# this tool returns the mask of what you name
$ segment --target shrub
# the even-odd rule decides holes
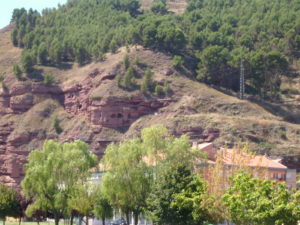
[[[135,84],[134,74],[134,70],[133,67],[129,67],[126,73],[125,74],[124,78],[123,85],[125,88],[132,88]]]
[[[117,49],[118,48],[117,43],[115,39],[112,39],[112,40],[109,45],[109,49],[112,53],[116,53]]]
[[[22,78],[22,71],[18,64],[14,63],[13,66],[13,71],[17,79],[17,80],[21,80]]]
[[[172,63],[174,68],[179,69],[181,69],[183,66],[184,62],[181,56],[177,56],[177,55],[173,57],[173,62]]]
[[[43,84],[47,86],[51,86],[52,85],[54,81],[54,77],[53,74],[49,73],[47,73],[46,75],[45,73],[43,80]]]
[[[4,73],[0,73],[0,82],[3,82],[5,77]]]
[[[165,80],[163,90],[166,95],[170,95],[172,92],[172,90],[168,82],[166,81]]]
[[[23,68],[23,71],[27,73],[28,73],[32,72],[34,63],[34,60],[30,52],[24,51],[26,52],[23,52],[21,60]]]
[[[162,87],[161,86],[157,84],[155,87],[155,92],[153,93],[157,96],[160,96],[164,95],[164,91]]]
[[[153,83],[153,78],[152,80],[153,74],[154,73],[150,70],[147,70],[144,77],[143,78],[141,85],[141,92],[145,94],[149,94],[151,91]]]
[[[122,85],[122,77],[119,73],[116,77],[116,82],[118,87],[121,87]]]
[[[43,65],[47,63],[48,52],[46,47],[45,43],[43,43],[39,46],[38,50],[37,55],[38,53],[38,61],[41,62],[39,63]]]
[[[151,5],[150,8],[151,12],[155,14],[166,14],[168,11],[166,3],[166,1],[159,0],[155,0]]]
[[[126,71],[129,67],[130,65],[130,60],[128,55],[125,55],[124,60],[123,60]]]
[[[126,44],[126,52],[129,53],[130,53],[130,48],[128,44]]]
[[[4,73],[0,73],[0,82],[2,89],[7,89],[7,87],[5,83],[4,84],[4,80],[5,76]]]
[[[146,62],[142,61],[138,55],[136,56],[134,61],[137,66],[141,68],[143,68],[147,67],[147,66]]]
[[[56,115],[53,120],[53,127],[57,134],[60,134],[62,131],[62,129],[60,125],[60,121]]]

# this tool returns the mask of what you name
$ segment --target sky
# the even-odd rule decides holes
[[[29,9],[31,8],[40,12],[45,8],[50,8],[57,7],[58,3],[63,4],[68,0],[0,0],[0,29],[4,27],[10,23],[10,18],[11,20],[12,13],[15,8],[20,8],[25,7],[23,8]]]

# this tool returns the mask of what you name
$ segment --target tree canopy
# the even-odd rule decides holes
[[[89,169],[95,166],[97,161],[95,156],[88,151],[88,145],[80,141],[76,141],[71,143],[67,143],[61,144],[52,140],[50,140],[45,142],[41,150],[32,151],[29,155],[28,164],[25,165],[25,170],[26,174],[21,184],[25,195],[28,199],[32,200],[32,204],[28,207],[26,212],[28,216],[33,215],[35,211],[40,210],[44,211],[53,215],[55,219],[57,225],[61,217],[69,214],[68,201],[70,195],[73,191],[79,181],[87,180]]]
[[[291,193],[286,187],[285,183],[280,183],[275,181],[258,179],[259,178],[254,178],[249,174],[245,173],[241,173],[234,176],[232,185],[223,197],[225,205],[227,206],[231,221],[236,224],[251,225],[249,224],[258,225],[269,225],[273,224],[278,225],[282,224],[291,225],[296,225],[300,217],[299,212],[292,207],[300,203],[298,201],[299,192],[295,194]]]
[[[149,10],[141,11],[139,1],[121,0],[71,0],[55,9],[44,9],[41,15],[35,10],[15,9],[11,20],[17,23],[12,33],[12,40],[15,46],[23,47],[26,52],[30,52],[32,59],[30,60],[29,54],[24,54],[23,66],[25,72],[30,71],[32,63],[50,63],[57,65],[66,61],[75,61],[82,65],[93,60],[99,60],[106,51],[116,52],[118,47],[130,44],[138,44],[158,50],[189,56],[197,63],[191,63],[191,69],[198,72],[195,76],[201,81],[231,89],[236,90],[238,85],[239,69],[241,60],[244,59],[249,67],[246,71],[246,83],[258,94],[262,96],[278,96],[282,76],[290,76],[289,69],[292,64],[298,62],[300,46],[300,9],[298,0],[283,1],[263,0],[246,1],[216,0],[190,0],[184,14],[178,15],[168,12],[165,0],[155,0]]]
[[[0,184],[0,217],[3,221],[3,224],[5,224],[6,217],[9,216],[15,216],[19,213],[20,209],[19,199],[17,191],[10,187],[8,187],[2,184]]]

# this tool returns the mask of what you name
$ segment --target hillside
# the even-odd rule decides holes
[[[163,124],[175,135],[187,134],[193,142],[212,142],[217,146],[231,146],[248,143],[254,151],[274,155],[299,154],[300,134],[300,81],[297,60],[298,48],[290,46],[280,50],[268,45],[261,47],[267,41],[257,36],[252,47],[245,48],[246,44],[236,44],[241,42],[239,35],[245,28],[246,20],[235,26],[230,34],[223,31],[228,23],[218,26],[218,31],[208,31],[209,21],[213,21],[204,11],[224,7],[224,14],[231,10],[236,10],[235,5],[211,5],[206,1],[199,7],[192,0],[189,6],[185,1],[167,1],[168,11],[154,16],[149,10],[153,1],[142,0],[142,5],[145,15],[139,11],[127,11],[127,6],[121,10],[109,7],[108,12],[98,7],[99,2],[95,0],[85,1],[72,1],[56,10],[46,12],[41,16],[34,12],[21,16],[15,10],[16,21],[6,28],[0,31],[0,68],[2,87],[0,93],[0,181],[16,186],[23,177],[23,166],[30,151],[40,147],[45,139],[56,139],[62,142],[79,139],[88,143],[92,151],[102,158],[106,145],[137,135],[141,129],[156,124]],[[240,53],[246,58],[246,100],[240,100],[238,96]],[[82,7],[90,7],[95,6],[85,20],[69,19],[83,13]],[[208,43],[213,40],[207,36],[225,34],[226,43]],[[109,23],[121,22],[111,28],[102,17],[110,12],[114,14]],[[31,29],[21,39],[22,23],[30,23]],[[128,34],[133,23],[137,28],[145,29],[140,33]],[[194,21],[189,25],[198,26],[197,31],[192,28],[182,29],[190,21]],[[276,41],[287,41],[286,29],[281,34],[281,39]],[[291,26],[297,26],[296,18],[285,23]],[[205,20],[195,23],[194,19],[199,17],[202,12]],[[16,76],[16,64],[22,69],[21,76]],[[95,22],[93,16],[97,13],[102,25]],[[153,23],[162,27],[158,30],[153,30]],[[230,49],[227,41],[236,42]],[[190,39],[193,32],[197,33],[195,40]],[[176,25],[173,30],[168,29],[172,24]],[[157,35],[154,39],[149,39],[153,33]],[[47,24],[48,28],[44,30],[42,24]],[[201,47],[197,44],[202,36]],[[13,39],[16,31],[18,40]],[[64,14],[67,19],[60,21]],[[180,41],[185,37],[184,46]],[[90,28],[84,24],[91,22]],[[189,11],[182,13],[187,6]],[[245,4],[241,6],[245,11]]]
[[[163,124],[176,135],[186,134],[190,136],[192,141],[211,141],[220,146],[249,142],[254,150],[274,154],[284,154],[298,151],[300,131],[300,125],[283,121],[287,113],[284,108],[289,106],[273,104],[269,102],[258,104],[247,100],[243,101],[187,77],[182,72],[172,68],[172,56],[142,48],[141,46],[131,47],[130,53],[126,53],[126,48],[121,48],[114,54],[107,54],[107,59],[103,62],[94,63],[81,67],[71,63],[67,70],[49,67],[37,67],[41,70],[57,74],[54,86],[45,86],[39,82],[20,82],[15,79],[9,64],[20,61],[20,50],[13,47],[9,39],[10,31],[1,32],[0,54],[5,60],[1,58],[1,67],[5,74],[7,89],[1,92],[0,122],[1,152],[1,181],[13,184],[19,181],[22,175],[22,167],[29,152],[34,149],[40,147],[45,139],[57,139],[61,141],[83,140],[90,144],[91,150],[101,157],[107,144],[135,135],[143,128],[155,124]],[[137,89],[129,91],[116,85],[115,75],[124,73],[123,57],[128,54],[132,65],[138,55],[141,62],[145,62],[145,67],[150,68],[154,73],[154,79],[158,84],[162,84],[166,81],[170,84],[173,94],[165,97],[145,96]],[[53,125],[55,116],[59,121],[62,132],[56,132]],[[145,73],[145,68],[134,65],[140,73]],[[299,115],[299,108],[294,113]],[[139,84],[142,78],[137,78]],[[270,107],[261,107],[268,104]]]

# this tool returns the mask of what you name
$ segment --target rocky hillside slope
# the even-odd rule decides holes
[[[57,139],[62,142],[79,139],[88,143],[92,151],[101,158],[107,145],[112,142],[121,141],[125,138],[134,136],[143,128],[155,124],[163,124],[175,135],[185,134],[191,137],[191,141],[204,142],[213,142],[219,146],[232,146],[239,143],[249,142],[251,147],[256,151],[273,154],[286,154],[290,152],[299,152],[300,134],[300,124],[287,122],[287,118],[300,116],[299,102],[295,101],[286,104],[265,102],[255,102],[248,100],[239,100],[234,93],[226,93],[195,81],[189,78],[190,71],[184,69],[176,70],[172,65],[172,56],[156,52],[137,46],[133,46],[128,54],[125,48],[121,48],[114,54],[107,54],[105,61],[91,64],[81,67],[75,64],[65,64],[60,68],[36,66],[36,70],[42,74],[49,73],[55,74],[56,79],[53,85],[47,87],[37,80],[17,81],[12,70],[12,64],[20,60],[21,50],[12,46],[10,39],[10,28],[0,31],[0,70],[4,75],[4,87],[0,89],[0,181],[14,186],[18,184],[24,175],[23,166],[30,151],[39,148],[46,139]],[[116,80],[118,74],[124,74],[123,58],[127,53],[133,65],[137,58],[142,62],[142,66],[135,65],[138,73],[143,74],[147,68],[154,72],[154,79],[157,83],[162,85],[166,82],[170,85],[173,94],[167,97],[145,96],[137,89],[129,91],[118,87]],[[59,124],[59,131],[53,124],[56,119]],[[137,84],[141,84],[141,78],[137,77]]]

